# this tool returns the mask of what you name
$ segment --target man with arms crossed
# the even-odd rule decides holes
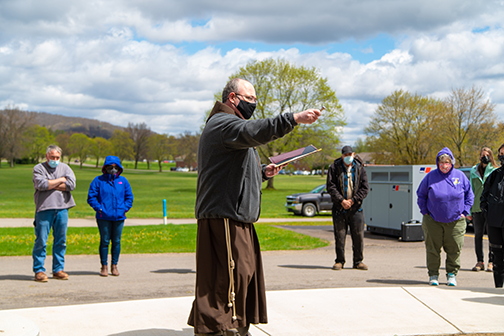
[[[194,326],[195,335],[235,335],[235,328],[241,336],[247,336],[250,324],[267,323],[264,277],[259,244],[253,223],[259,219],[262,182],[276,175],[281,168],[274,165],[261,165],[258,153],[255,147],[277,139],[292,131],[297,124],[310,124],[316,121],[320,115],[320,110],[312,109],[297,113],[284,113],[273,118],[254,120],[248,120],[252,115],[257,103],[255,90],[251,83],[242,79],[233,79],[225,86],[222,96],[224,103],[216,102],[200,138],[198,153],[198,179],[195,213],[198,223],[196,262],[196,282],[195,297],[188,324]]]
[[[54,240],[53,247],[52,273],[54,279],[64,280],[68,280],[68,274],[64,272],[64,260],[66,249],[66,238],[68,218],[68,209],[76,205],[70,191],[75,189],[76,181],[75,176],[71,168],[63,162],[60,162],[62,152],[61,148],[55,145],[51,145],[47,148],[46,155],[47,161],[36,165],[33,170],[33,182],[35,190],[34,198],[36,208],[35,223],[34,221],[36,238],[33,250],[33,271],[35,274],[35,281],[42,282],[48,281],[44,266],[46,254],[47,240],[52,227]]]

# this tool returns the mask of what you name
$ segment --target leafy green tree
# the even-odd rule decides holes
[[[115,130],[110,140],[112,147],[113,153],[120,158],[121,162],[126,159],[130,159],[134,157],[134,141],[130,137],[129,132],[119,130]]]
[[[369,151],[369,148],[367,143],[363,139],[359,137],[354,144],[352,148],[355,152],[356,153],[364,153]]]
[[[492,142],[498,136],[497,119],[494,112],[495,106],[480,88],[473,87],[469,89],[461,88],[453,89],[448,98],[444,101],[446,108],[444,112],[440,129],[444,135],[443,143],[452,150],[458,165],[462,166],[474,163],[479,160],[479,148]]]
[[[73,156],[78,158],[80,163],[80,169],[82,169],[83,162],[85,161],[90,151],[91,145],[91,141],[87,135],[80,133],[74,133],[70,138],[68,146],[70,150],[73,154]]]
[[[159,172],[162,172],[162,162],[170,157],[170,152],[173,156],[175,154],[175,150],[176,138],[173,136],[169,136],[166,134],[159,134],[153,133],[149,139],[149,153],[151,158],[158,161]]]
[[[38,125],[34,125],[29,127],[25,133],[24,142],[26,154],[29,157],[33,159],[38,163],[40,159],[45,157],[47,146],[55,142],[55,138],[51,131],[44,127]]]
[[[322,77],[318,69],[301,66],[297,66],[281,59],[268,59],[260,61],[251,61],[228,79],[239,78],[247,80],[255,87],[258,103],[252,119],[260,119],[272,117],[288,112],[298,112],[311,108],[326,108],[317,122],[311,125],[299,125],[290,133],[282,138],[257,148],[263,162],[268,162],[270,157],[311,144],[322,150],[319,158],[327,164],[331,162],[330,157],[337,155],[335,148],[339,141],[339,128],[345,125],[343,110],[334,92],[328,84],[327,79]],[[269,179],[267,188],[274,189],[273,179]],[[216,94],[217,99],[223,98]]]
[[[364,131],[368,137],[367,139],[371,149],[375,154],[376,163],[401,164],[409,165],[427,163],[431,163],[437,149],[437,141],[435,136],[445,132],[438,126],[444,107],[441,101],[416,94],[412,95],[408,91],[397,90],[383,100],[375,112],[368,126]]]
[[[96,157],[96,166],[98,169],[99,165],[99,162],[100,158],[104,157],[111,154],[112,152],[112,146],[110,142],[104,138],[100,137],[96,137],[96,138],[89,140],[91,141],[90,152],[95,159]]]

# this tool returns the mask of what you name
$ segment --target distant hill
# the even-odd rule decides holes
[[[116,126],[106,122],[103,122],[93,119],[78,117],[70,117],[42,112],[29,112],[33,117],[33,123],[55,130],[62,130],[69,133],[81,133],[85,134],[91,138],[96,137],[102,137],[106,139],[110,138],[115,130],[125,130],[125,127]]]

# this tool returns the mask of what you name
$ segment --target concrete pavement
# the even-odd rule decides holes
[[[427,287],[424,243],[406,243],[381,236],[366,233],[365,254],[370,271],[346,269],[337,272],[330,269],[334,255],[334,245],[310,251],[269,251],[262,253],[266,276],[269,324],[253,326],[251,332],[254,336],[269,335],[418,335],[504,335],[504,290],[493,288],[492,274],[485,272],[471,272],[474,256],[472,238],[467,236],[462,255],[462,267],[458,277],[459,287],[446,287],[443,274],[440,287]],[[70,275],[70,281],[49,280],[46,284],[35,283],[30,271],[31,257],[0,257],[0,334],[5,336],[16,335],[91,335],[190,336],[194,333],[186,323],[193,299],[194,275],[194,254],[122,255],[120,264],[121,276],[104,278],[98,276],[98,256],[68,256],[66,269]],[[296,227],[295,230],[329,240],[332,234],[331,227]],[[11,226],[14,222],[0,219],[0,226]],[[82,220],[81,224],[95,225],[94,220]],[[347,254],[351,255],[351,242],[347,241]],[[147,224],[148,219],[137,222]],[[50,256],[45,265],[50,265]]]
[[[369,336],[392,335],[463,335],[475,333],[489,335],[504,335],[504,291],[495,289],[460,289],[443,286],[436,288],[424,287],[362,288],[339,288],[267,292],[269,323],[253,326],[250,331],[254,336],[277,335],[301,336],[312,335],[356,335]],[[193,330],[186,323],[193,297],[179,297],[132,301],[9,310],[0,311],[0,331],[6,321],[30,322],[29,329],[38,326],[41,335],[62,336],[106,335],[141,336],[193,336]],[[5,329],[2,335],[31,335],[27,333],[12,333]]]

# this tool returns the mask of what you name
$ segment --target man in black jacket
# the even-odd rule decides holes
[[[363,270],[369,269],[363,262],[364,214],[361,206],[364,199],[367,195],[369,190],[367,175],[362,162],[355,154],[350,146],[344,146],[342,149],[342,156],[334,161],[329,168],[327,178],[327,189],[332,198],[333,206],[332,211],[335,241],[336,257],[335,263],[333,267],[334,270],[341,270],[345,263],[345,243],[348,227],[349,225],[351,234],[353,246],[353,268]]]

